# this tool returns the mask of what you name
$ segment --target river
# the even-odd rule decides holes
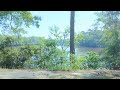
[[[76,54],[81,55],[87,55],[87,51],[88,52],[92,51],[97,53],[101,51],[103,48],[95,48],[83,47],[79,47],[81,48],[76,48],[75,50]]]

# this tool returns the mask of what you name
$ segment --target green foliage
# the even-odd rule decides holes
[[[99,68],[99,57],[96,53],[91,51],[91,52],[86,53],[89,55],[87,57],[86,55],[87,63],[88,68],[96,69]]]
[[[98,22],[102,22],[103,23],[103,27],[102,28],[104,32],[103,36],[102,37],[102,41],[108,46],[105,50],[105,53],[102,53],[106,55],[102,55],[102,59],[106,62],[106,68],[112,68],[110,67],[120,66],[120,48],[119,50],[120,46],[120,37],[119,39],[120,31],[120,25],[119,27],[120,22],[119,15],[120,17],[120,12],[118,11],[104,11],[100,13],[97,14],[99,15]]]
[[[75,36],[75,42],[78,47],[78,45],[82,40],[84,40],[84,34],[80,32],[76,35]]]
[[[58,46],[57,42],[53,39],[49,38],[51,39],[39,38],[38,42],[39,41],[38,45],[30,45],[30,42],[29,44],[18,47],[12,47],[12,50],[11,47],[14,43],[16,39],[15,39],[12,37],[6,37],[3,41],[1,45],[0,58],[0,66],[6,68],[37,68],[51,70],[74,70],[85,69],[92,68],[90,69],[95,69],[99,67],[98,62],[98,55],[93,52],[88,53],[88,56],[84,56],[72,55],[70,56],[73,57],[71,61],[69,60],[70,58],[68,54],[70,54],[69,53],[62,50],[57,47]],[[90,63],[92,63],[92,66],[90,66]],[[29,38],[31,38],[30,36]]]
[[[68,28],[67,26],[63,32],[61,31],[60,31],[59,27],[55,26],[51,27],[50,28],[50,38],[54,39],[56,42],[59,47],[60,45],[60,47],[63,51],[67,51],[66,50],[69,46],[69,42],[68,38],[70,34],[69,26]]]
[[[38,21],[41,20],[41,17],[35,16],[33,17],[30,11],[0,11],[0,19],[2,22],[0,24],[5,25],[8,23],[6,22],[5,24],[5,20],[9,21],[15,25],[18,26],[22,26],[23,24],[28,27],[31,25],[35,25],[38,26]]]
[[[57,66],[60,66],[61,68],[64,61],[65,59],[66,61],[67,54],[61,50],[56,47],[57,43],[56,44],[55,40],[49,39],[50,40],[46,40],[44,45],[44,49],[42,46],[43,50],[40,54],[41,58],[39,61],[40,63],[39,64],[40,68],[45,68],[49,69],[54,70],[59,67]]]
[[[26,32],[23,27],[26,26],[26,27],[30,27],[32,25],[37,27],[38,29],[39,25],[39,21],[41,20],[41,17],[35,16],[32,15],[30,11],[0,11],[0,24],[2,27],[1,31],[5,31],[3,32],[5,36],[5,38],[1,39],[0,44],[0,65],[1,67],[10,68],[23,68],[23,65],[25,61],[30,60],[31,60],[32,56],[37,53],[37,49],[29,45],[25,46],[21,47],[15,47],[18,46],[22,44],[22,40],[25,41],[25,39],[20,37],[22,36],[21,35],[26,33]],[[15,36],[11,36],[12,35],[16,35]],[[5,35],[5,33],[6,33],[8,34]],[[9,36],[7,35],[11,35]],[[25,45],[25,43],[23,44]]]
[[[113,11],[105,11],[98,14],[98,23],[100,22],[101,23],[102,21],[102,25],[100,26],[102,30],[100,30],[99,25],[94,25],[94,29],[90,29],[86,32],[83,31],[75,35],[75,42],[77,46],[98,47],[105,47],[104,51],[99,55],[92,51],[87,53],[87,56],[70,55],[69,56],[69,51],[66,50],[69,46],[70,41],[69,39],[70,31],[68,27],[62,32],[59,27],[55,26],[51,27],[50,30],[50,38],[46,39],[42,37],[22,37],[21,38],[22,34],[28,33],[24,30],[23,26],[29,27],[32,25],[39,27],[39,22],[41,19],[40,17],[34,16],[29,12],[27,11],[0,11],[0,25],[2,26],[2,30],[10,34],[0,34],[0,67],[5,68],[37,68],[51,70],[69,70],[90,69],[94,69],[107,68],[111,69],[111,68],[116,66],[120,66],[120,28],[119,24],[120,24],[119,16],[119,12]]]
[[[21,35],[22,34],[28,33],[24,30],[24,26],[25,26],[29,28],[31,26],[36,26],[38,29],[40,25],[39,26],[39,21],[41,21],[41,17],[35,16],[32,15],[30,11],[0,11],[0,24],[2,27],[1,32],[3,32],[3,34],[10,35],[14,35],[18,36],[18,40],[21,38],[19,38]]]
[[[30,46],[31,45],[20,47],[22,48],[13,47],[13,44],[15,41],[13,37],[6,37],[5,39],[0,46],[0,57],[1,55],[0,60],[0,66],[6,68],[23,68],[23,66],[24,62],[31,59],[35,52],[38,52],[35,50],[38,50],[34,47]]]
[[[72,70],[79,70],[80,68],[81,63],[82,64],[80,57],[76,56],[73,54],[71,54],[70,59],[71,57],[70,61],[70,65]]]
[[[86,47],[105,47],[104,43],[101,42],[101,38],[102,38],[103,31],[99,30],[95,28],[91,29],[89,29],[89,30],[85,32],[83,31],[81,32],[77,35],[75,36],[78,38],[75,38],[77,47],[81,47],[79,46]]]
[[[73,58],[71,62],[73,62],[71,64],[72,70],[86,69],[96,69],[100,68],[100,64],[99,61],[100,63],[99,59],[99,55],[98,55],[94,52],[91,51],[91,52],[86,53],[89,55],[87,56],[82,56],[84,55],[79,56],[75,55],[77,56],[73,55],[72,54],[72,58]]]
[[[88,58],[87,58],[84,56],[71,55],[72,58],[73,56],[72,60],[68,60],[70,59],[69,54],[68,52],[57,47],[59,46],[57,41],[56,40],[51,38],[47,39],[41,37],[37,38],[33,37],[23,38],[21,39],[23,43],[20,43],[24,45],[15,47],[14,45],[17,40],[16,37],[10,36],[7,37],[2,40],[0,55],[0,66],[6,68],[37,68],[51,70],[72,70],[87,69],[90,67],[84,65],[88,65],[84,63],[88,63],[91,61],[87,59],[95,59],[95,55],[91,56]],[[36,40],[38,42],[37,45],[34,43],[32,42]],[[92,67],[91,67],[89,68],[94,68]]]

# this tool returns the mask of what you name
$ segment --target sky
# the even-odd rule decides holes
[[[38,28],[36,28],[32,26],[31,28],[27,29],[26,29],[28,33],[24,36],[32,36],[45,37],[47,38],[49,34],[49,27],[53,26],[55,25],[59,27],[61,31],[63,31],[65,27],[70,26],[70,11],[31,11],[33,15],[40,16],[41,16],[42,20],[40,22],[40,27]],[[94,19],[95,21],[97,17],[96,16],[94,13],[96,12],[94,11],[75,11],[75,32],[77,33],[81,31],[87,31],[94,22]]]

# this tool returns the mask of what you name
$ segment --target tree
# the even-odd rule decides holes
[[[75,15],[75,11],[71,11],[70,20],[70,54],[75,54],[74,39],[74,21]]]
[[[75,45],[79,47],[79,45],[84,39],[84,34],[80,32],[79,33],[75,35]]]
[[[38,29],[39,27],[39,22],[41,19],[41,17],[36,16],[32,16],[31,12],[29,11],[0,11],[0,26],[2,26],[2,30],[0,30],[5,32],[3,32],[4,34],[7,33],[7,35],[15,35],[19,38],[17,39],[19,44],[21,40],[20,36],[22,36],[20,35],[26,33],[25,29],[24,31],[24,26],[28,27],[28,28],[32,25],[37,27]]]
[[[101,40],[103,33],[103,31],[102,30],[98,30],[94,28],[93,29],[89,29],[89,30],[85,32],[83,31],[79,33],[77,33],[79,34],[75,36],[75,41],[76,39],[77,43],[76,45],[79,47],[81,46],[86,47],[105,47],[104,43],[103,45],[101,41]]]
[[[119,50],[120,46],[120,21],[119,16],[120,18],[120,12],[118,11],[104,11],[99,13],[98,14],[98,22],[102,22],[103,26],[102,28],[104,32],[103,35],[103,39],[104,43],[108,46],[106,49],[105,57],[104,57],[106,61],[107,66],[108,65],[107,67],[111,67],[112,65],[112,67],[116,66],[120,66],[120,48]]]
[[[14,64],[14,59],[15,61],[17,60],[21,63],[18,57],[19,57],[19,48],[12,48],[15,41],[18,41],[19,44],[20,42],[21,37],[20,39],[21,34],[24,34],[25,32],[24,27],[26,26],[28,28],[31,26],[37,26],[35,27],[39,28],[39,21],[41,21],[41,17],[33,16],[32,17],[32,13],[29,11],[0,11],[0,25],[2,29],[1,30],[3,33],[5,37],[5,39],[1,45],[0,46],[0,57],[1,55],[0,60],[2,60],[4,63],[4,61],[8,61],[6,62],[9,63]],[[16,39],[12,36],[10,35],[14,35],[18,37],[18,39]],[[11,48],[7,47],[10,46]],[[5,65],[6,67],[6,64]],[[8,65],[9,67],[9,64]]]
[[[20,35],[20,33],[25,33],[25,30],[23,28],[24,26],[29,27],[32,25],[37,26],[35,27],[39,27],[39,22],[41,19],[41,17],[36,16],[32,16],[31,12],[29,11],[0,11],[0,24],[2,27],[2,31],[3,31],[5,32],[3,33],[8,32],[7,34],[13,34]]]
[[[64,32],[60,31],[59,27],[55,26],[51,26],[53,27],[50,27],[50,35],[51,33],[50,38],[51,38],[55,40],[58,46],[61,46],[59,47],[63,50],[61,51],[66,51],[70,44],[69,43],[68,37],[70,33],[69,27],[66,27],[64,31],[62,31]]]

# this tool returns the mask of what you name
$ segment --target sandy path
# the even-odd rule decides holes
[[[72,71],[54,71],[38,70],[26,70],[10,69],[0,69],[0,79],[110,79],[108,78],[113,79],[120,79],[120,71],[109,71],[111,70],[104,71],[102,70],[103,71],[91,70],[85,70],[87,71],[83,70],[75,71],[76,72]]]
[[[31,72],[28,70],[10,70],[6,69],[8,70],[4,69],[6,70],[0,70],[0,78],[3,79],[20,79],[24,78],[29,79],[30,78],[34,78],[34,76],[33,72]]]

